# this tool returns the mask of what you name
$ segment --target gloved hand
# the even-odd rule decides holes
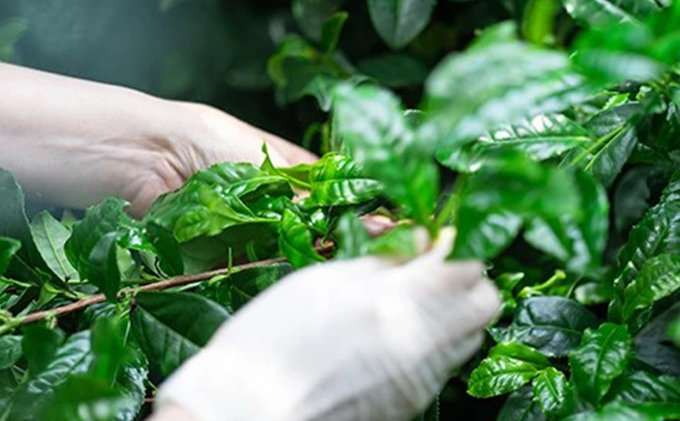
[[[267,142],[273,162],[278,165],[288,166],[303,162],[313,162],[316,157],[303,149],[249,125],[223,112],[205,105],[167,101],[124,88],[69,78],[0,63],[0,78],[4,82],[0,97],[0,167],[11,171],[31,198],[63,207],[82,208],[95,204],[109,196],[118,196],[131,202],[130,211],[140,217],[160,194],[177,188],[196,171],[216,163],[228,161],[259,163],[263,161],[262,144]]]
[[[446,230],[435,248],[409,262],[400,263],[375,256],[314,266],[289,276],[242,310],[219,330],[206,348],[180,368],[162,387],[158,397],[156,421],[184,420],[215,421],[406,421],[425,408],[444,384],[451,369],[464,363],[481,345],[483,327],[498,314],[499,297],[493,285],[482,277],[482,265],[476,262],[445,262],[454,238],[451,231]]]

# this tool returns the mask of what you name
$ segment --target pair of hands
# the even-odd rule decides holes
[[[499,299],[494,287],[483,279],[479,263],[446,263],[454,233],[445,232],[436,248],[406,264],[373,257],[320,265],[298,272],[276,285],[223,326],[206,349],[180,369],[161,390],[156,421],[251,421],[333,421],[406,420],[424,408],[444,383],[450,370],[465,361],[481,344],[483,327],[498,313]],[[264,158],[260,147],[266,142],[275,165],[286,166],[315,161],[316,157],[300,148],[208,106],[166,101],[123,88],[72,79],[0,64],[0,78],[4,83],[0,98],[0,166],[12,172],[30,197],[56,205],[82,209],[112,195],[131,201],[131,212],[140,217],[160,194],[178,188],[193,172],[222,161],[242,161],[260,164]]]

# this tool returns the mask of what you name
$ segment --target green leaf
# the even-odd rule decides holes
[[[276,283],[287,275],[293,272],[293,267],[287,263],[279,263],[237,271],[229,275],[226,279],[222,280],[216,281],[214,285],[209,285],[201,293],[226,308],[231,312],[236,312],[265,290]]]
[[[184,273],[184,263],[180,246],[172,234],[172,233],[152,222],[146,225],[146,233],[158,256],[161,269],[166,276],[177,276]]]
[[[284,213],[280,226],[279,245],[282,252],[288,259],[295,268],[301,268],[308,265],[324,261],[324,258],[314,249],[313,236],[311,231],[298,215],[287,209]]]
[[[503,125],[482,136],[475,141],[461,144],[445,144],[437,152],[437,159],[444,165],[452,169],[463,172],[471,172],[483,166],[490,152],[511,150],[523,152],[532,159],[541,161],[561,155],[574,148],[588,146],[593,140],[587,130],[579,124],[560,114],[554,114],[546,115],[542,114],[531,118],[526,118],[516,123]]]
[[[630,284],[626,288],[624,292],[624,301],[622,312],[624,319],[628,319],[632,315],[635,310],[647,308],[655,302],[672,294],[680,288],[680,257],[667,254],[662,254],[648,260],[643,266],[637,278]]]
[[[615,285],[622,289],[639,276],[640,271],[646,261],[651,258],[665,253],[674,254],[680,254],[680,177],[675,176],[663,193],[659,203],[644,214],[643,218],[631,231],[626,244],[619,254],[619,267],[622,271]]]
[[[522,226],[522,218],[512,212],[502,211],[487,213],[480,212],[470,207],[462,207],[458,212],[458,219],[465,222],[458,227],[455,243],[455,247],[453,256],[457,258],[491,258],[502,252],[516,237]]]
[[[680,379],[670,376],[659,376],[643,371],[635,371],[630,373],[626,374],[615,381],[607,398],[613,401],[631,404],[646,403],[675,403],[680,402]]]
[[[508,329],[507,339],[528,345],[540,351],[550,357],[562,357],[567,355],[569,351],[581,343],[584,329],[596,327],[598,322],[596,316],[584,307],[574,301],[561,297],[533,297],[522,301],[521,305]]]
[[[341,7],[345,0],[293,0],[292,5],[292,12],[297,24],[306,36],[314,40],[319,40],[321,36],[323,25],[331,14]]]
[[[130,405],[129,398],[118,389],[98,379],[81,375],[69,377],[65,383],[57,390],[52,401],[46,409],[41,420],[48,421],[80,420],[87,421],[103,421],[120,420],[120,413]]]
[[[36,419],[36,414],[40,414],[45,406],[52,398],[57,388],[61,385],[71,376],[87,372],[93,356],[90,352],[90,331],[84,331],[72,335],[57,351],[55,356],[43,370],[31,375],[19,385],[13,399],[12,405],[8,410],[8,420],[15,421],[32,421]]]
[[[311,194],[310,199],[312,204],[320,206],[339,206],[359,204],[375,198],[382,192],[383,188],[380,182],[363,176],[359,167],[350,158],[337,154],[327,154],[316,164],[312,167],[309,177],[311,188]]]
[[[325,53],[330,53],[336,50],[339,42],[341,33],[346,21],[349,17],[349,14],[345,12],[336,12],[328,18],[322,27],[319,43],[321,50]]]
[[[632,356],[632,340],[625,326],[605,323],[596,330],[589,329],[585,331],[581,346],[569,352],[569,362],[572,372],[572,379],[580,395],[588,401],[594,404],[598,404],[609,390],[613,381],[625,371]]]
[[[468,384],[468,393],[475,397],[483,398],[496,396],[514,391],[530,381],[538,374],[539,370],[549,366],[548,360],[540,353],[524,345],[512,343],[502,343],[491,349],[487,358],[483,360],[470,376]]]
[[[181,243],[203,236],[214,236],[233,226],[251,223],[271,223],[277,221],[256,214],[248,207],[251,203],[267,194],[292,197],[292,190],[284,177],[268,174],[251,164],[243,163],[225,163],[216,165],[195,174],[177,191],[164,195],[154,204],[145,218],[146,223],[153,222],[173,233],[176,239]]]
[[[435,4],[435,0],[368,0],[369,11],[374,27],[383,40],[393,49],[400,49],[408,44],[425,28],[429,21]]]
[[[411,55],[407,55],[402,53],[390,53],[382,55],[369,57],[363,60],[358,63],[358,69],[364,74],[374,79],[382,85],[392,88],[401,88],[419,85],[423,83],[427,77],[429,70],[426,65]]]
[[[567,55],[563,52],[542,50],[518,41],[505,40],[501,42],[482,42],[462,53],[449,56],[432,72],[426,83],[426,106],[433,119],[424,128],[427,138],[446,136],[441,147],[477,138],[486,132],[494,130],[500,125],[519,121],[523,118],[560,111],[572,104],[583,101],[587,96],[582,77],[572,72]]]
[[[538,375],[532,380],[532,388],[534,396],[534,400],[545,414],[551,418],[557,415],[566,401],[568,390],[568,383],[563,373],[551,367],[540,371]]]
[[[91,283],[97,286],[110,302],[117,303],[117,295],[121,285],[121,275],[118,263],[118,254],[116,242],[118,235],[115,231],[105,235],[100,239],[92,250],[90,256],[90,263],[87,278]]]
[[[57,276],[63,281],[74,280],[78,280],[78,273],[68,260],[65,250],[65,245],[72,232],[48,212],[44,211],[35,216],[31,224],[31,229],[35,243],[46,264],[52,271]]]
[[[21,345],[22,353],[28,364],[29,371],[33,374],[38,373],[45,369],[52,361],[58,349],[64,340],[64,334],[61,330],[55,329],[51,329],[41,324],[27,325],[23,330],[23,337]]]
[[[525,240],[535,247],[567,263],[567,268],[578,273],[586,273],[600,266],[607,241],[609,230],[609,205],[606,190],[587,173],[575,172],[574,177],[581,201],[582,215],[580,222],[574,215],[565,214],[558,217],[532,219],[524,235]]]
[[[678,347],[680,347],[680,318],[679,318],[672,323],[669,329],[669,335],[676,345]]]
[[[132,329],[139,343],[150,362],[159,370],[160,374],[166,377],[204,346],[219,327],[230,315],[217,304],[207,299],[194,294],[167,292],[160,293],[150,292],[141,292],[135,298],[136,306],[132,313]]]
[[[338,251],[336,255],[336,259],[348,259],[365,256],[368,252],[369,235],[362,220],[351,212],[347,212],[339,220],[337,229],[339,237],[339,242]]]
[[[674,404],[645,404],[629,405],[617,402],[606,405],[597,411],[585,412],[563,419],[566,421],[660,421],[668,419],[677,419],[680,415],[680,405]]]
[[[658,4],[653,0],[562,0],[568,13],[573,17],[579,21],[594,27],[610,26],[622,22],[633,22],[641,18],[659,10]]]
[[[9,265],[12,258],[17,252],[21,248],[21,244],[19,241],[9,238],[4,237],[0,237],[0,276],[3,274]]]
[[[22,337],[14,335],[7,335],[0,337],[0,370],[4,370],[13,366],[22,357]]]
[[[128,203],[118,198],[109,198],[101,203],[88,209],[84,218],[73,227],[73,231],[71,237],[65,242],[65,251],[68,258],[71,263],[76,269],[82,279],[86,279],[90,276],[91,264],[90,256],[95,248],[105,235],[117,232],[120,227],[125,224],[131,224],[131,219],[123,212]]]
[[[398,204],[403,206],[416,221],[426,226],[431,225],[431,216],[435,208],[438,186],[438,171],[431,159],[429,146],[417,141],[413,132],[407,123],[399,100],[389,92],[368,86],[354,88],[348,85],[341,85],[336,89],[334,97],[334,112],[337,135],[343,139],[357,163],[362,166],[366,175],[383,183],[386,194]]]
[[[528,384],[520,389],[510,394],[498,415],[495,421],[544,421],[546,419],[538,405],[534,402],[532,389]]]

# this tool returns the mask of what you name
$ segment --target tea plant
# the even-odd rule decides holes
[[[503,298],[502,316],[490,326],[484,347],[469,364],[456,371],[440,397],[420,419],[577,420],[659,420],[680,418],[680,177],[676,172],[680,147],[680,2],[563,0],[565,15],[558,3],[549,1],[507,2],[510,10],[522,12],[521,26],[509,20],[486,27],[465,50],[446,57],[426,78],[419,108],[409,108],[384,85],[399,88],[419,83],[422,68],[409,65],[408,55],[390,55],[353,67],[338,49],[349,16],[340,1],[296,0],[291,8],[304,36],[288,37],[268,65],[281,102],[294,102],[311,95],[329,116],[310,130],[310,138],[318,134],[325,153],[317,164],[277,169],[268,158],[261,165],[222,163],[195,174],[178,190],[161,197],[141,221],[126,215],[126,203],[113,197],[91,208],[78,221],[68,211],[60,220],[45,212],[27,219],[22,191],[9,172],[0,171],[0,308],[0,420],[77,419],[87,412],[91,419],[133,420],[161,382],[208,341],[219,325],[273,283],[297,269],[325,261],[374,254],[406,258],[414,255],[414,232],[424,227],[433,240],[444,226],[455,226],[457,233],[451,259],[483,259]],[[435,1],[369,0],[366,6],[378,34],[393,50],[412,45],[431,19]],[[370,236],[361,218],[388,216],[395,226],[377,236]]]

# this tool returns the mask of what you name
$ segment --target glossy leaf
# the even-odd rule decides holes
[[[545,417],[538,405],[534,401],[533,396],[533,392],[530,386],[526,385],[520,389],[510,394],[498,415],[495,421],[545,421]]]
[[[589,329],[585,332],[581,346],[569,352],[569,362],[572,372],[572,379],[580,395],[591,403],[598,404],[609,390],[613,381],[625,371],[632,356],[632,339],[628,333],[626,327],[609,323],[605,323],[596,330]]]
[[[545,414],[553,418],[561,409],[567,399],[568,387],[568,383],[566,378],[563,373],[551,367],[540,371],[538,375],[532,380],[532,388],[534,396],[534,400]]]
[[[100,204],[92,207],[86,213],[85,218],[74,226],[72,236],[65,242],[65,252],[70,262],[76,269],[82,279],[87,279],[89,275],[91,263],[90,256],[95,248],[105,235],[117,232],[120,226],[124,224],[130,224],[131,220],[124,212],[127,202],[114,198],[109,198]]]
[[[4,237],[0,237],[0,276],[3,274],[9,265],[11,259],[17,252],[21,248],[21,244],[19,241],[9,238]]]
[[[187,359],[200,350],[229,315],[224,309],[217,304],[205,298],[192,294],[166,292],[162,293],[142,292],[135,297],[136,306],[132,314],[132,329],[139,343],[151,364],[158,368],[162,376],[167,376],[183,363]]]
[[[509,343],[502,343],[493,348],[486,359],[482,361],[472,373],[468,383],[468,394],[479,398],[496,396],[514,391],[530,381],[538,374],[539,370],[548,366],[549,362],[543,355],[524,345]]]
[[[659,376],[643,371],[635,371],[621,377],[614,382],[608,396],[613,401],[623,402],[632,404],[643,403],[675,403],[680,402],[680,379],[670,376]]]
[[[226,163],[213,166],[195,174],[177,191],[162,196],[152,207],[144,220],[154,223],[172,232],[180,244],[201,236],[214,236],[233,226],[251,223],[268,223],[277,221],[256,215],[248,206],[250,202],[256,200],[266,194],[277,194],[290,197],[292,192],[284,177],[268,174],[250,164],[242,163]]]
[[[523,301],[512,322],[508,329],[508,340],[521,342],[534,348],[551,357],[562,357],[567,355],[571,349],[575,348],[581,343],[584,329],[596,327],[598,322],[596,316],[584,307],[574,301],[561,297],[531,297]]]
[[[87,372],[93,356],[90,352],[90,345],[89,330],[73,334],[57,351],[54,357],[44,369],[28,377],[18,388],[14,396],[13,402],[8,414],[8,419],[14,421],[35,421],[36,414],[40,414],[54,395],[57,388],[61,385],[71,376]]]
[[[476,141],[461,144],[443,145],[437,152],[437,159],[444,165],[457,171],[468,172],[474,171],[483,166],[490,152],[511,150],[522,152],[534,160],[544,160],[558,156],[576,147],[586,147],[591,144],[593,140],[589,132],[579,124],[560,114],[534,116],[510,125],[504,125],[482,136]]]
[[[633,22],[660,9],[658,5],[654,0],[563,0],[567,12],[576,19],[596,27],[606,26],[622,22]]]
[[[382,192],[383,187],[378,181],[364,177],[359,167],[350,159],[344,156],[336,154],[328,154],[312,167],[309,177],[311,192],[310,200],[314,205],[325,206],[338,206],[358,204],[365,202],[374,198]]]
[[[465,207],[459,210],[458,218],[466,222],[458,230],[455,242],[454,257],[459,258],[490,258],[496,256],[512,242],[520,231],[523,222],[521,217],[511,212],[503,211],[486,214],[470,208]]]
[[[430,225],[430,218],[435,208],[438,185],[438,171],[430,157],[430,148],[415,138],[415,134],[407,124],[402,107],[397,98],[389,92],[368,86],[355,88],[343,84],[335,91],[334,110],[337,134],[343,139],[357,163],[362,166],[365,174],[383,183],[387,195],[398,204],[403,206],[420,224]]]
[[[308,226],[304,223],[298,215],[287,209],[284,213],[280,226],[279,245],[282,252],[288,259],[295,268],[300,268],[305,266],[323,261],[324,259],[314,248],[313,238],[312,233]]]
[[[391,48],[396,49],[402,48],[415,38],[425,27],[428,23],[436,0],[368,0],[369,12],[375,29],[382,38]]]
[[[672,294],[680,288],[680,257],[667,254],[663,254],[648,260],[643,266],[637,278],[630,284],[626,288],[624,292],[624,302],[622,310],[624,319],[628,319],[632,315],[635,310],[645,308],[652,305],[655,302]]]

